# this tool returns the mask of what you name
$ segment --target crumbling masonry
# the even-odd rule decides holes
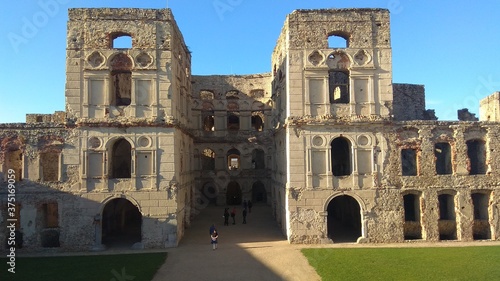
[[[466,121],[438,121],[431,110],[426,110],[424,86],[392,83],[389,11],[382,9],[297,10],[288,15],[271,57],[272,71],[265,74],[197,76],[191,74],[191,55],[169,9],[70,9],[67,36],[66,73],[66,110],[52,115],[28,114],[24,124],[0,124],[1,202],[0,229],[7,229],[7,178],[9,171],[16,176],[16,226],[23,235],[24,249],[54,248],[76,250],[127,245],[136,248],[176,247],[194,217],[208,205],[240,205],[244,199],[271,206],[272,214],[290,243],[386,242],[456,240],[500,240],[500,164],[493,160],[500,157],[500,94],[495,93],[481,101],[480,122],[473,115]],[[123,48],[116,43],[118,38],[130,40],[130,46]],[[0,231],[0,241],[6,241],[6,232]],[[340,39],[341,45],[332,45],[332,38]]]

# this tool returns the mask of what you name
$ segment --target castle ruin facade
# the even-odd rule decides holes
[[[67,34],[65,110],[51,114],[27,114],[26,123],[0,124],[0,204],[0,225],[4,230],[10,221],[15,221],[17,231],[22,234],[24,247],[32,249],[55,248],[74,250],[127,245],[137,248],[175,247],[189,228],[191,220],[208,205],[239,206],[245,200],[268,205],[276,222],[290,243],[388,242],[455,240],[500,240],[500,164],[493,160],[500,155],[500,123],[500,94],[494,93],[480,102],[480,120],[438,121],[431,110],[425,110],[425,93],[423,85],[395,84],[392,80],[392,68],[389,11],[384,9],[347,9],[297,10],[288,15],[271,57],[271,72],[258,74],[198,76],[191,74],[191,56],[170,9],[101,9],[70,9]],[[131,46],[123,49],[116,44],[118,38],[129,38]],[[344,46],[330,46],[328,38],[340,38]],[[10,184],[15,184],[15,202],[9,203]],[[0,232],[0,242],[8,239],[9,233]]]

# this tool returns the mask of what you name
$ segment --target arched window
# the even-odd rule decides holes
[[[131,146],[129,142],[122,138],[119,139],[113,144],[111,153],[110,174],[110,178],[131,178]]]
[[[349,47],[349,43],[347,39],[348,38],[347,35],[332,35],[328,37],[328,48],[332,49],[341,48],[347,48]]]
[[[123,33],[112,33],[111,36],[111,48],[116,49],[131,49],[132,47],[132,38],[129,34]]]
[[[231,131],[235,131],[239,130],[240,124],[240,122],[238,114],[234,112],[228,112],[227,121],[227,130]]]
[[[351,146],[350,141],[343,137],[338,137],[333,140],[331,144],[332,172],[334,176],[343,176],[350,175],[352,171],[351,168]]]
[[[215,129],[215,125],[214,127],[215,121],[213,113],[214,112],[204,112],[203,116],[202,114],[203,121],[202,119],[203,125],[203,130],[209,132],[214,131]]]
[[[227,153],[227,161],[228,169],[231,170],[238,170],[240,167],[240,152],[236,149],[230,149]]]
[[[253,112],[252,115],[251,120],[251,124],[254,129],[255,130],[261,132],[259,131],[263,131],[263,128],[264,126],[262,118],[260,114],[262,114],[259,112]]]

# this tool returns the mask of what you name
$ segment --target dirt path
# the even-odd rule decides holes
[[[312,281],[321,279],[300,252],[300,247],[288,244],[272,217],[270,207],[266,205],[255,205],[247,217],[247,224],[242,224],[241,207],[237,213],[236,224],[227,226],[223,225],[223,213],[224,207],[206,207],[194,220],[177,248],[169,249],[166,263],[158,270],[153,281],[198,280],[206,281],[215,280],[228,280],[235,281],[257,280],[261,281],[268,280],[305,280]],[[217,250],[212,250],[210,243],[209,228],[212,223],[216,224],[219,233],[219,246]]]

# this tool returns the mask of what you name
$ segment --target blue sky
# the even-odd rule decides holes
[[[500,55],[497,51],[500,45],[500,25],[496,22],[500,9],[500,1],[484,1],[473,3],[464,0],[448,1],[406,0],[328,0],[289,0],[285,1],[267,0],[169,0],[168,3],[192,53],[192,73],[201,75],[212,74],[247,74],[269,72],[271,54],[287,14],[296,9],[335,8],[388,8],[391,13],[391,34],[393,57],[393,83],[423,84],[426,88],[426,108],[435,109],[439,120],[456,120],[456,109],[467,108],[478,115],[480,99],[500,89]],[[0,123],[24,122],[26,113],[52,113],[57,110],[64,110],[66,26],[68,8],[89,7],[117,7],[162,8],[167,6],[167,0],[135,1],[113,0],[21,0],[4,2],[0,11],[0,102]]]

